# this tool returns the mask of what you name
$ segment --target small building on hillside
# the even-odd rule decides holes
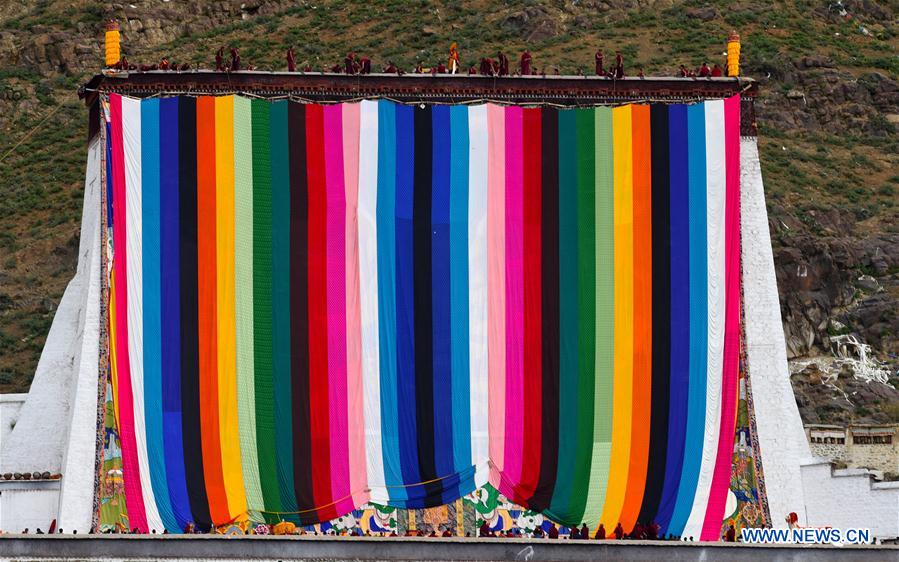
[[[816,456],[828,459],[832,461],[844,463],[850,468],[866,468],[886,473],[899,474],[899,424],[878,425],[858,424],[851,424],[847,426],[816,424],[807,424],[805,430],[812,452]]]

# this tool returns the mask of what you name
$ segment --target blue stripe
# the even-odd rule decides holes
[[[453,449],[455,472],[460,473],[472,466],[470,415],[469,319],[468,218],[469,192],[469,118],[467,106],[452,106],[450,110],[451,149],[449,218],[450,222],[450,278],[452,362],[452,381]],[[473,487],[473,481],[461,483],[463,487]]]
[[[668,442],[666,470],[662,496],[656,521],[660,525],[662,534],[667,534],[677,496],[683,466],[689,383],[689,274],[688,155],[687,148],[688,140],[687,107],[683,105],[671,105],[669,110],[670,170],[670,188],[671,306],[670,388]]]
[[[678,535],[682,533],[692,510],[701,464],[704,438],[707,378],[707,337],[708,321],[707,284],[706,187],[705,106],[701,103],[689,106],[688,112],[689,253],[689,397],[684,450],[691,452],[685,456],[677,499],[668,532]]]
[[[395,213],[396,281],[396,362],[400,464],[405,485],[421,482],[418,459],[416,411],[414,292],[413,226],[414,160],[414,116],[412,107],[400,105],[396,107],[396,201]],[[420,495],[409,489],[410,496]]]
[[[141,102],[142,228],[143,326],[144,406],[147,441],[147,454],[152,487],[158,511],[164,526],[170,532],[179,532],[180,528],[171,507],[165,469],[165,457],[163,439],[162,398],[162,335],[160,289],[161,282],[160,261],[160,184],[159,99],[152,99]]]
[[[381,100],[378,104],[378,165],[376,214],[377,230],[377,255],[380,394],[382,445],[385,483],[388,488],[391,504],[401,504],[407,496],[406,489],[399,487],[403,482],[399,450],[396,359],[396,262],[395,247],[396,134],[395,103]]]
[[[193,520],[187,490],[182,432],[181,385],[181,354],[179,200],[179,187],[178,98],[160,99],[160,162],[165,164],[160,166],[160,206],[161,336],[161,347],[163,427],[166,473],[172,510],[180,529]]]
[[[455,473],[453,442],[463,436],[453,434],[453,412],[454,396],[452,364],[452,352],[454,345],[461,342],[451,341],[450,244],[450,106],[434,106],[432,112],[432,168],[431,245],[432,267],[431,277],[432,307],[432,321],[434,448],[436,473],[438,477],[447,477]],[[443,504],[452,501],[458,496],[456,490],[443,481]]]

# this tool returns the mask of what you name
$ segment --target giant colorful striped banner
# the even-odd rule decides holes
[[[418,508],[447,504],[489,481],[514,502],[545,513],[559,523],[631,527],[656,520],[664,533],[718,539],[729,485],[736,411],[740,337],[739,98],[684,105],[631,105],[574,109],[492,105],[410,106],[384,101],[323,105],[235,97],[179,97],[139,100],[111,94],[107,103],[109,237],[114,252],[108,274],[110,353],[131,526],[176,532],[192,521],[202,528],[236,521],[289,519],[306,524],[335,518],[366,502]]]

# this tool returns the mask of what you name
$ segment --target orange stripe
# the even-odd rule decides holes
[[[634,266],[633,341],[633,419],[628,477],[624,503],[620,519],[624,529],[630,529],[635,525],[642,504],[647,472],[651,408],[651,387],[652,309],[652,260],[650,107],[646,105],[633,105],[632,110],[633,215],[633,248]]]
[[[197,151],[198,303],[198,332],[200,407],[203,465],[211,518],[215,524],[224,524],[230,520],[221,462],[221,448],[219,432],[217,355],[216,231],[216,213],[215,106],[213,97],[199,97],[197,101]]]

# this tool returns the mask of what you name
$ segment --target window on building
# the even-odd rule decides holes
[[[872,444],[873,440],[871,436],[867,435],[853,435],[853,444]]]

